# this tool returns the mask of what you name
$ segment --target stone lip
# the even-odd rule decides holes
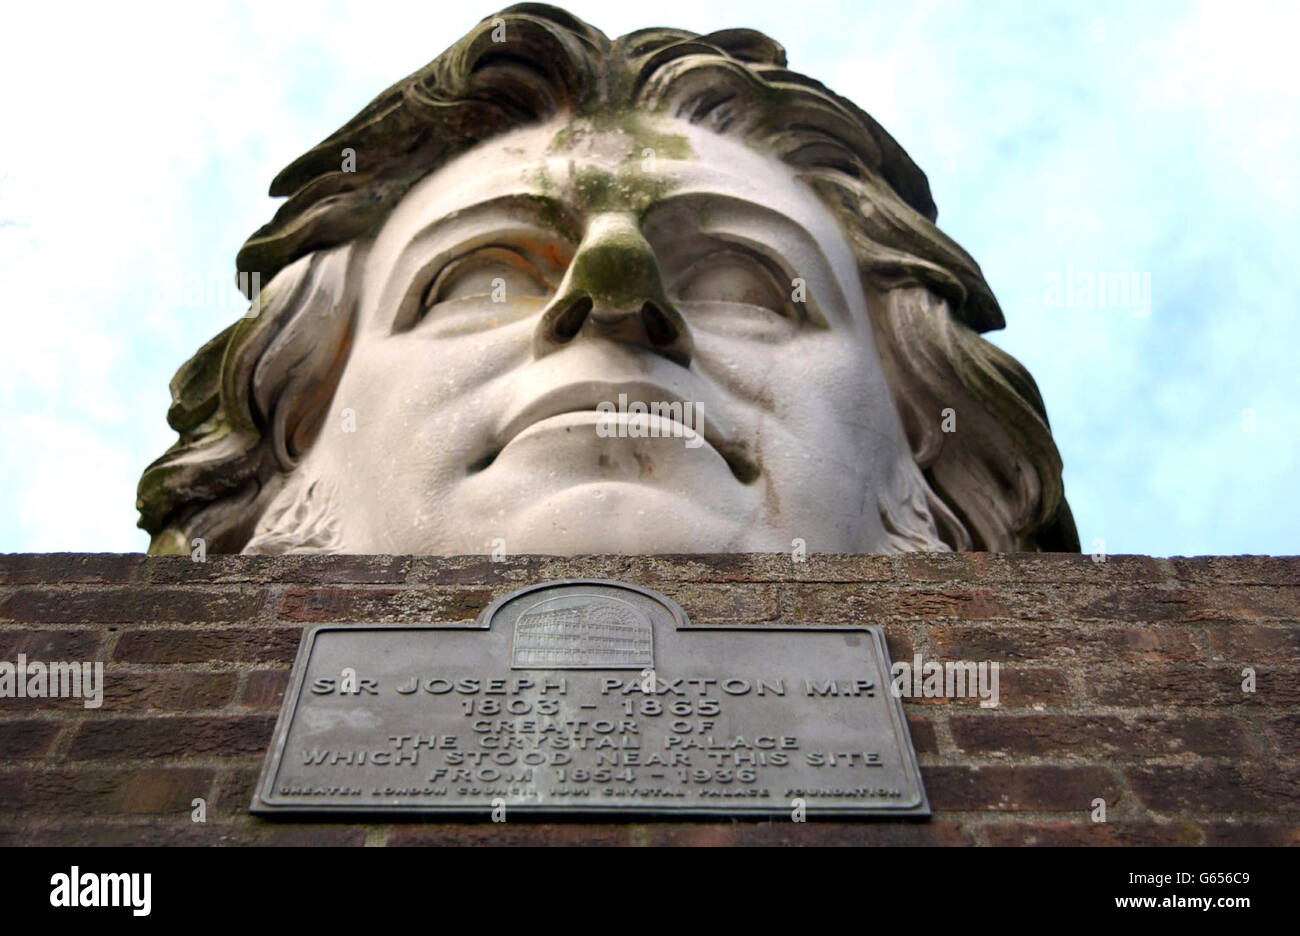
[[[88,711],[78,699],[0,699],[0,844],[577,844],[1300,844],[1300,557],[1216,556],[1166,558],[1043,554],[814,555],[797,564],[787,555],[520,557],[290,556],[209,556],[206,562],[128,554],[0,554],[0,661],[104,661],[104,704]],[[472,622],[492,602],[522,587],[559,578],[607,578],[643,585],[672,598],[702,625],[882,625],[892,659],[997,661],[1001,668],[1000,706],[986,710],[970,699],[917,698],[903,704],[933,811],[932,822],[664,822],[271,824],[245,814],[303,629],[314,623]],[[195,797],[207,800],[208,822],[189,819]],[[1092,822],[1091,802],[1106,800],[1107,822]],[[1243,691],[1243,672],[1254,671],[1254,692]]]

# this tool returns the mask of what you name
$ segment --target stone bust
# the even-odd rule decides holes
[[[1005,323],[975,261],[939,230],[925,175],[870,116],[813,80],[788,70],[781,45],[744,28],[704,35],[650,28],[615,40],[559,9],[526,3],[495,14],[423,69],[382,93],[351,122],[278,174],[270,193],[288,199],[237,255],[243,283],[260,282],[248,315],[204,346],[174,377],[169,422],[181,438],[143,473],[137,504],[154,553],[189,552],[196,537],[214,552],[479,553],[893,552],[931,550],[1078,550],[1044,406],[1029,373],[979,334]]]

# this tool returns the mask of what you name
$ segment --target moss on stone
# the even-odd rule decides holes
[[[190,551],[190,546],[184,533],[173,527],[169,527],[152,537],[148,551],[149,555],[157,556],[170,555],[188,555]]]
[[[549,146],[550,152],[559,152],[568,148],[586,133],[622,133],[630,138],[630,145],[626,160],[640,162],[646,148],[653,150],[656,157],[682,160],[692,158],[695,154],[685,134],[665,132],[654,117],[642,110],[616,110],[602,109],[578,118],[556,133]]]
[[[578,171],[575,178],[577,200],[584,210],[591,213],[624,212],[639,215],[643,213],[654,203],[662,198],[671,188],[669,181],[659,175],[641,172],[639,166],[634,169],[622,168],[615,174],[589,167]]]

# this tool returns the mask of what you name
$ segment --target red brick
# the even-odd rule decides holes
[[[948,582],[984,585],[1025,583],[1036,584],[1132,585],[1164,582],[1167,576],[1154,559],[1143,556],[1108,556],[1105,562],[1093,562],[1090,556],[1064,553],[1030,553],[1008,554],[976,553],[916,553],[899,556],[906,579],[916,582]]]
[[[606,846],[635,844],[636,825],[618,823],[543,823],[528,821],[494,823],[487,821],[480,823],[396,824],[388,835],[387,844],[391,846],[563,846],[593,845]]]
[[[1250,752],[1250,742],[1244,725],[1239,719],[1220,717],[1195,717],[1137,716],[1128,721],[1109,715],[987,713],[982,715],[952,716],[948,721],[957,749],[980,755],[1103,757],[1114,755],[1141,757],[1179,754],[1189,752],[1212,756],[1243,755]]]
[[[0,659],[15,663],[18,654],[24,654],[29,661],[94,661],[105,634],[100,630],[84,628],[51,630],[39,629],[35,630],[2,628],[0,632]]]
[[[931,846],[972,844],[971,836],[957,823],[940,819],[927,822],[903,820],[882,820],[870,822],[835,822],[811,820],[804,822],[781,820],[719,824],[656,823],[647,827],[646,844],[677,846]]]
[[[215,801],[209,804],[209,813],[219,815],[241,815],[246,813],[259,777],[259,771],[254,769],[237,768],[222,772],[218,779],[218,788]]]
[[[888,624],[895,630],[904,625],[901,615],[887,618],[878,612],[879,598],[869,587],[852,584],[830,584],[811,589],[796,585],[781,586],[777,598],[786,610],[787,622],[805,625],[851,625]]]
[[[937,660],[1003,661],[1034,660],[1054,661],[1093,660],[1193,661],[1202,658],[1187,628],[1159,625],[1131,627],[1108,625],[1083,626],[1030,624],[1015,626],[978,625],[957,624],[930,628],[928,634],[933,658]]]
[[[934,582],[976,584],[986,584],[993,580],[1004,580],[1003,576],[994,577],[990,570],[996,557],[986,553],[909,553],[898,557],[904,579],[913,582]]]
[[[16,698],[4,700],[4,708],[27,712],[48,709],[67,711],[90,711],[100,713],[141,713],[160,710],[187,710],[192,711],[224,707],[231,701],[237,681],[237,674],[230,672],[197,672],[181,671],[123,672],[121,666],[110,664],[104,670],[102,705],[97,709],[87,710],[81,697],[55,698]]]
[[[1300,713],[1293,713],[1270,719],[1266,724],[1266,736],[1277,752],[1283,756],[1292,757],[1300,756]]]
[[[1259,556],[1203,556],[1191,558],[1177,557],[1169,560],[1177,578],[1182,581],[1197,585],[1218,586],[1228,584],[1266,585],[1294,585],[1300,582],[1300,556],[1281,557]]]
[[[1199,593],[1202,597],[1207,609],[1199,619],[1204,620],[1222,619],[1228,621],[1263,620],[1284,622],[1294,626],[1300,623],[1300,584],[1293,583],[1285,586],[1265,586],[1243,585],[1221,586],[1200,589]]]
[[[447,586],[456,585],[491,586],[502,589],[501,593],[554,579],[571,578],[597,578],[626,580],[629,557],[594,556],[577,559],[555,556],[521,555],[494,560],[488,556],[411,557],[409,580],[412,584]]]
[[[1233,585],[1210,588],[1177,587],[1173,588],[1127,588],[1111,590],[1100,596],[1065,592],[1062,610],[1069,619],[1081,621],[1098,619],[1105,620],[1192,623],[1206,621],[1295,620],[1300,613],[1300,588],[1290,587]]]
[[[203,562],[195,562],[189,557],[151,557],[147,570],[153,583],[185,585],[212,583],[393,584],[405,582],[410,557],[379,555],[315,555],[253,556],[212,554]]]
[[[232,672],[156,671],[144,673],[120,673],[110,666],[105,672],[105,691],[102,711],[142,713],[152,711],[195,711],[222,708],[232,701],[238,675]]]
[[[134,585],[71,589],[67,588],[36,587],[16,589],[0,606],[0,618],[37,623],[80,622],[107,623],[193,622],[208,623],[246,621],[256,616],[263,600],[261,589],[241,587],[216,587],[198,588]]]
[[[795,561],[790,553],[767,553],[763,554],[666,555],[627,557],[626,580],[653,585],[664,582],[709,583],[827,583],[889,582],[895,577],[893,557],[883,555],[815,554],[805,556],[803,561]]]
[[[269,744],[274,724],[272,715],[240,715],[236,716],[187,716],[95,719],[83,722],[74,736],[69,751],[69,758],[73,760],[113,758],[176,757],[193,757],[198,758],[263,754]]]
[[[896,624],[908,621],[930,621],[938,619],[956,619],[971,620],[1009,617],[1011,612],[1000,595],[988,588],[951,588],[945,589],[901,588],[870,584],[829,584],[811,588],[800,585],[782,585],[792,615],[803,622],[811,624]]]
[[[81,583],[116,584],[137,581],[143,577],[143,569],[148,560],[143,554],[107,554],[49,553],[45,554],[0,554],[0,585],[21,585],[41,583]]]
[[[999,678],[999,708],[1046,706],[1067,706],[1071,704],[1071,692],[1066,675],[1058,669],[1012,666],[1000,667]],[[972,698],[959,700],[967,705],[976,706],[980,700]]]
[[[473,585],[486,584],[521,587],[548,580],[572,578],[613,579],[656,588],[661,584],[682,583],[887,582],[894,578],[894,558],[880,555],[809,555],[804,562],[794,562],[788,553],[763,554],[663,555],[562,557],[533,555],[506,556],[495,562],[490,556],[416,557],[411,561],[410,582],[439,585]]]
[[[60,729],[59,723],[50,721],[33,719],[22,719],[10,721],[0,721],[0,758],[38,758],[46,756]]]
[[[1259,668],[1256,672],[1256,692],[1242,692],[1242,668],[1237,666],[1210,666],[1150,663],[1090,668],[1084,681],[1093,700],[1103,705],[1140,708],[1175,706],[1256,706],[1267,707],[1300,705],[1300,680],[1295,672]]]
[[[1089,812],[1093,799],[1101,797],[1112,807],[1121,801],[1122,792],[1117,779],[1110,770],[1093,766],[1028,765],[999,766],[931,766],[923,769],[923,777],[933,810],[952,810],[1019,811],[1023,810]]]
[[[998,709],[1029,707],[1061,706],[1070,705],[1071,694],[1067,677],[1059,669],[1041,668],[1001,664],[998,671]],[[909,704],[932,706],[955,706],[961,708],[982,708],[980,697],[967,689],[967,695],[959,698],[915,696],[907,699]]]
[[[1167,823],[1144,821],[1113,820],[1105,822],[998,823],[987,826],[989,844],[997,846],[1039,846],[1062,847],[1085,846],[1191,846],[1202,844],[1202,832],[1194,824],[1186,820]]]
[[[1124,555],[1107,556],[1104,561],[1094,561],[1091,556],[1063,553],[1016,553],[1012,554],[990,554],[989,575],[995,577],[1001,575],[1011,582],[1116,586],[1121,585],[1146,585],[1164,582],[1169,577],[1154,558],[1144,556]]]
[[[1300,625],[1278,626],[1259,624],[1211,626],[1206,627],[1211,653],[1211,659],[1216,661],[1225,660],[1247,664],[1266,662],[1273,665],[1300,664]]]
[[[327,588],[295,588],[285,592],[278,612],[281,619],[302,622],[328,622],[371,623],[375,622],[414,623],[452,622],[475,618],[494,598],[492,590],[484,588],[416,589],[331,587]]]
[[[16,815],[25,818],[29,814],[102,817],[117,815],[150,814],[183,814],[187,823],[193,797],[207,797],[214,773],[210,768],[149,767],[111,769],[87,768],[47,770],[19,769],[0,770],[0,814]]]
[[[1125,771],[1129,784],[1141,801],[1153,810],[1161,813],[1300,812],[1300,769],[1290,765],[1201,764],[1194,766],[1163,766],[1129,767]]]
[[[919,753],[938,753],[938,745],[933,725],[924,715],[913,713],[907,713],[906,718],[911,739],[915,750]]]
[[[965,620],[979,620],[1012,616],[1003,596],[994,590],[987,588],[969,588],[965,589],[928,590],[916,589],[898,590],[893,600],[879,603],[877,613],[887,615],[893,614],[905,619],[911,618],[926,620],[949,618]]]
[[[1300,846],[1300,823],[1294,822],[1286,823],[1228,819],[1215,821],[1202,821],[1201,825],[1204,832],[1204,844],[1210,846]]]
[[[748,625],[774,621],[780,617],[779,599],[775,587],[766,585],[731,586],[718,584],[680,583],[665,583],[660,591],[680,604],[686,612],[692,623],[699,625]]]
[[[240,697],[240,704],[251,707],[267,707],[278,708],[281,704],[283,697],[288,685],[291,673],[286,669],[280,670],[257,670],[249,673]]]
[[[19,838],[10,844],[69,847],[74,846],[357,846],[365,844],[366,830],[363,826],[338,824],[266,823],[247,816],[236,822],[220,822],[213,819],[210,810],[208,822],[200,823],[192,821],[192,811],[186,811],[162,820],[139,821],[83,822],[72,825],[42,823],[14,830]]]
[[[887,648],[891,661],[911,661],[915,653],[915,648],[911,636],[896,627],[886,629],[885,634]]]
[[[189,629],[155,629],[122,632],[113,656],[116,661],[136,663],[204,663],[216,661],[249,662],[289,662],[295,657],[302,631],[295,627],[268,627],[259,628]]]

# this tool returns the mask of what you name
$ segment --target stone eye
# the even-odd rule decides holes
[[[514,298],[549,296],[555,288],[528,258],[513,249],[501,247],[485,247],[450,262],[441,269],[426,292],[422,306],[427,310],[437,305],[455,300],[486,297],[501,302],[508,302]]]
[[[695,263],[677,279],[672,290],[673,297],[683,303],[699,302],[724,303],[762,308],[783,316],[789,316],[788,290],[784,288],[768,265],[758,258],[738,251],[727,250],[712,253]]]

